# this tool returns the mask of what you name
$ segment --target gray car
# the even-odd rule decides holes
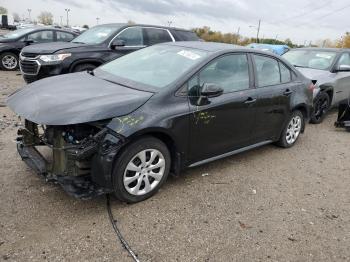
[[[350,49],[322,48],[302,48],[298,49],[293,49],[282,56],[292,64],[303,74],[310,79],[314,81],[315,85],[314,94],[314,110],[310,122],[315,124],[322,122],[325,115],[330,108],[338,105],[342,101],[348,98],[350,94]]]

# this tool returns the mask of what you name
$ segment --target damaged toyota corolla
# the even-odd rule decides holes
[[[10,96],[7,102],[9,107],[20,116],[24,123],[18,132],[18,151],[23,160],[38,173],[59,184],[70,194],[83,199],[106,193],[114,192],[118,199],[131,203],[141,201],[155,194],[165,181],[169,173],[178,174],[184,168],[198,165],[273,142],[283,147],[292,147],[303,131],[305,121],[309,116],[312,99],[312,84],[282,58],[261,51],[236,47],[232,45],[198,42],[178,42],[157,45],[140,50],[110,62],[92,71],[69,74],[40,80],[21,89]]]

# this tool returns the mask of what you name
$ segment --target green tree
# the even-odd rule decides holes
[[[4,15],[8,13],[7,9],[1,6],[0,7],[0,15]]]
[[[18,13],[13,13],[13,16],[14,22],[19,22],[20,21],[20,17]]]
[[[40,23],[41,23],[45,25],[52,25],[53,21],[53,17],[52,13],[45,11],[43,11],[43,13],[42,11],[38,17],[39,24]]]

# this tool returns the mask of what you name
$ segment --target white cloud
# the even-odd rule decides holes
[[[0,5],[9,9],[10,13],[16,12],[25,17],[29,16],[26,9],[32,9],[32,17],[37,17],[41,11],[51,11],[57,23],[62,15],[64,23],[66,16],[64,9],[68,8],[72,9],[69,15],[71,24],[78,25],[88,24],[91,26],[96,24],[96,17],[100,17],[100,23],[135,21],[138,23],[166,25],[169,20],[173,21],[172,25],[185,28],[199,27],[206,25],[215,30],[220,30],[224,32],[236,32],[239,26],[242,35],[254,37],[257,29],[249,26],[258,24],[258,19],[262,19],[261,30],[261,36],[273,38],[277,35],[282,40],[289,38],[300,43],[312,41],[323,38],[329,38],[334,39],[338,38],[349,29],[350,23],[346,24],[348,14],[350,10],[350,3],[346,0],[286,0],[282,1],[278,0],[263,1],[259,0],[218,0],[214,1],[206,0],[127,0],[32,0],[28,1],[18,0],[0,0]],[[348,5],[348,8],[342,8]]]

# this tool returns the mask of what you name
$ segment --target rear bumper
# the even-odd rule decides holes
[[[68,195],[84,200],[86,200],[111,192],[111,190],[100,186],[93,182],[90,175],[74,176],[70,176],[51,174],[48,171],[48,163],[38,150],[33,146],[26,146],[20,141],[17,145],[17,150],[23,161],[32,169],[38,174],[42,176],[48,182],[53,182],[60,185]]]

